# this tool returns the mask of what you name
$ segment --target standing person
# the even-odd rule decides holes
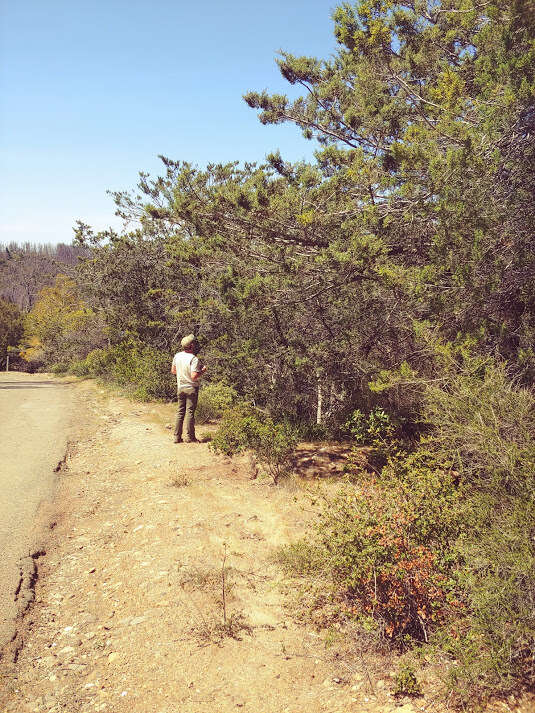
[[[185,419],[186,437],[186,442],[198,442],[195,433],[195,421],[194,416],[197,403],[201,376],[206,371],[206,367],[202,365],[196,354],[198,350],[198,344],[195,335],[191,334],[184,337],[181,341],[182,351],[175,354],[172,362],[171,373],[176,374],[177,380],[178,402],[178,408],[174,436],[174,443],[182,443],[182,430]]]

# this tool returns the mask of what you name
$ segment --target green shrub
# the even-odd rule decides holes
[[[210,448],[216,452],[231,456],[243,451],[248,447],[247,437],[244,430],[244,423],[248,413],[252,414],[249,418],[254,419],[254,409],[245,406],[244,404],[240,404],[235,407],[225,412],[221,422],[210,443]]]
[[[69,365],[66,363],[56,363],[51,365],[48,369],[52,374],[59,375],[63,375],[67,373],[69,369]]]
[[[105,349],[95,349],[88,354],[85,359],[73,362],[69,368],[69,372],[78,376],[91,376],[120,386],[135,398],[144,401],[153,399],[160,400],[169,400],[176,397],[176,382],[170,373],[170,359],[168,354],[133,340],[129,340]]]
[[[406,465],[415,465],[413,456],[400,457],[396,467],[389,463],[381,474],[381,481],[390,488],[391,497],[402,504],[407,494],[419,513],[418,520],[408,526],[408,535],[415,538],[414,525],[427,540],[437,565],[444,572],[450,587],[450,615],[436,632],[435,638],[453,660],[450,672],[450,687],[461,703],[469,703],[480,697],[506,693],[535,684],[533,661],[535,657],[535,529],[535,396],[532,390],[521,387],[510,378],[504,365],[491,359],[473,356],[467,348],[459,349],[446,345],[440,348],[441,379],[421,383],[424,417],[431,434],[425,446],[438,461],[449,465],[454,491],[437,492],[431,477],[407,479]]]
[[[207,423],[221,417],[225,411],[231,408],[237,399],[237,392],[230,386],[222,382],[203,384],[200,390],[196,413],[196,421],[199,423]]]
[[[346,429],[359,445],[372,445],[381,444],[391,440],[394,436],[396,429],[389,416],[381,407],[375,407],[366,416],[359,408],[353,411],[346,423]]]
[[[398,671],[395,677],[395,682],[394,695],[399,696],[420,696],[422,692],[421,686],[417,678],[415,670],[413,666],[409,664],[404,664]]]
[[[288,424],[277,424],[268,416],[259,410],[247,404],[241,404],[225,412],[221,423],[211,442],[211,447],[216,451],[231,456],[246,449],[252,450],[260,464],[264,467],[276,484],[282,475],[288,474],[291,464],[291,457],[297,441],[296,431]]]
[[[378,623],[386,637],[401,644],[408,637],[426,641],[439,624],[449,618],[454,602],[455,580],[451,577],[457,560],[451,547],[458,530],[458,507],[459,495],[454,476],[447,464],[438,462],[434,456],[422,448],[418,453],[392,460],[379,477],[369,475],[357,485],[347,484],[336,498],[327,505],[322,515],[319,530],[320,542],[326,553],[333,579],[346,598],[348,610],[358,616],[371,617]]]
[[[334,433],[334,429],[328,424],[322,423],[323,424],[301,422],[296,425],[297,432],[300,440],[303,441],[324,441],[333,436],[339,436],[339,432]]]
[[[114,383],[120,386],[134,389],[138,384],[139,364],[140,364],[142,345],[133,341],[129,341],[115,345],[109,349],[110,365],[109,363],[108,373]]]
[[[135,349],[131,352],[134,362],[133,366],[129,358],[124,360],[125,374],[133,373],[133,383],[135,387],[133,391],[133,397],[143,401],[155,399],[160,400],[170,400],[176,396],[176,380],[170,374],[170,360],[168,354],[150,347],[145,347],[139,350]]]
[[[307,541],[302,540],[280,547],[275,556],[275,560],[282,568],[286,574],[293,576],[313,576],[325,568],[324,550],[316,545]]]
[[[442,642],[456,662],[451,668],[451,687],[461,699],[517,690],[521,684],[534,686],[535,628],[535,528],[535,396],[531,390],[520,387],[509,378],[503,365],[465,355],[449,372],[441,384],[428,386],[425,391],[426,416],[435,429],[434,447],[437,452],[450,454],[464,489],[462,517],[464,528],[456,543],[456,549],[464,565],[459,571],[458,586],[467,605],[466,616],[458,622],[450,636],[445,631]]]
[[[372,446],[367,461],[375,468],[380,468],[385,464],[389,457],[393,455],[399,447],[400,425],[394,421],[383,408],[376,406],[367,415],[359,409],[353,411],[346,422],[344,430],[353,438],[357,447],[366,446]]]
[[[321,530],[323,548],[330,554],[333,577],[361,611],[383,621],[385,633],[393,638],[406,635],[419,639],[435,638],[452,657],[451,688],[464,703],[475,697],[507,692],[535,683],[535,671],[532,664],[535,653],[535,527],[535,397],[532,391],[514,384],[501,364],[465,353],[453,355],[446,348],[442,380],[422,383],[423,415],[431,434],[414,453],[396,453],[376,477],[365,478],[328,507]],[[367,421],[359,417],[355,423],[367,436]]]
[[[84,361],[86,363],[89,375],[95,377],[105,376],[109,371],[113,362],[113,352],[109,349],[95,349],[90,352]]]
[[[81,377],[88,376],[96,378],[101,377],[110,379],[113,366],[115,362],[115,353],[113,348],[103,349],[99,348],[91,351],[84,359],[71,362],[68,372]]]
[[[459,585],[467,604],[467,615],[444,635],[442,642],[454,660],[450,673],[450,684],[453,691],[461,700],[497,692],[501,694],[514,692],[524,685],[534,685],[533,659],[535,648],[535,555],[533,542],[535,515],[534,503],[526,504],[503,501],[499,505],[494,501],[492,510],[488,498],[473,497],[467,505],[472,508],[482,507],[476,518],[487,517],[487,528],[479,527],[463,536],[458,545],[466,564],[459,573]]]
[[[90,352],[85,359],[74,362],[70,365],[69,372],[79,376],[90,376],[110,382],[122,387],[136,399],[144,401],[154,399],[158,400],[171,399],[176,396],[176,382],[170,374],[170,360],[168,354],[148,346],[130,340],[105,349],[97,349]]]
[[[535,398],[532,390],[518,387],[508,376],[505,367],[490,360],[468,358],[439,385],[427,385],[425,392],[425,416],[434,427],[434,438],[440,451],[454,455],[463,478],[479,490],[506,492],[523,497],[535,498],[535,439],[533,425],[535,421]]]
[[[535,393],[512,382],[502,365],[470,356],[466,351],[444,365],[441,380],[421,381],[422,421],[429,434],[413,452],[396,449],[382,468],[373,474],[360,470],[343,486],[336,497],[325,505],[314,540],[297,543],[281,553],[281,563],[290,573],[308,576],[320,572],[340,607],[341,617],[360,620],[363,628],[376,625],[385,637],[404,649],[416,640],[433,643],[451,658],[449,680],[451,693],[462,704],[471,705],[477,700],[535,685],[535,526]],[[368,445],[397,439],[384,415],[376,412],[373,417],[357,412],[350,423],[354,436]],[[397,682],[398,693],[417,694],[418,684],[409,669],[400,672]]]
[[[70,364],[68,369],[68,373],[79,377],[83,377],[90,376],[90,371],[85,359],[83,360],[75,361]]]

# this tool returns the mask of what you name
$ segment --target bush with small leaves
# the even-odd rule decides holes
[[[232,387],[222,382],[215,382],[213,383],[203,384],[199,392],[199,397],[195,415],[197,423],[207,423],[221,417],[225,411],[231,408],[236,401],[238,396],[236,390]]]
[[[375,468],[381,468],[399,447],[399,441],[401,430],[400,426],[383,408],[376,406],[366,414],[359,409],[353,411],[346,422],[344,430],[353,438],[357,449],[363,446],[371,446],[368,456],[368,462]]]
[[[422,692],[421,684],[418,681],[414,667],[409,664],[404,664],[400,668],[395,677],[395,682],[394,695],[399,696],[409,696],[413,697],[420,696]]]
[[[385,479],[369,475],[358,484],[347,484],[335,500],[329,503],[323,513],[319,530],[320,540],[326,552],[333,579],[345,594],[348,610],[357,616],[371,617],[377,621],[387,638],[401,643],[407,634],[414,639],[427,641],[431,632],[450,616],[453,608],[461,605],[454,600],[455,580],[453,576],[456,559],[451,547],[458,523],[455,516],[458,494],[453,475],[446,465],[438,463],[424,451],[408,460],[390,463]]]
[[[135,398],[145,402],[152,399],[163,400],[169,400],[176,396],[176,382],[169,376],[170,362],[168,354],[149,346],[144,345],[134,340],[128,340],[106,349],[95,349],[88,354],[85,359],[71,363],[68,368],[69,372],[78,376],[88,376],[95,377],[122,387]]]
[[[210,447],[214,450],[230,456],[248,449],[252,450],[256,457],[258,463],[263,466],[275,484],[281,477],[289,472],[291,464],[291,457],[297,442],[296,430],[287,423],[277,424],[266,414],[250,405],[243,403],[225,412],[221,423],[211,442]]]

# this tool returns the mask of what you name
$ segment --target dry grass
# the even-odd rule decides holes
[[[171,477],[169,483],[169,487],[173,487],[178,488],[190,486],[191,482],[184,473],[180,472]]]
[[[192,627],[191,632],[200,642],[206,644],[213,643],[218,644],[226,638],[232,638],[237,640],[241,640],[240,634],[244,632],[251,635],[253,630],[242,611],[237,611],[232,613],[224,620],[217,616],[203,617]]]

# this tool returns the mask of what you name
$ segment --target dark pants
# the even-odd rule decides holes
[[[184,421],[185,419],[186,437],[187,440],[195,440],[195,411],[198,399],[198,388],[187,386],[181,386],[178,391],[178,408],[174,435],[176,439],[181,439]]]

